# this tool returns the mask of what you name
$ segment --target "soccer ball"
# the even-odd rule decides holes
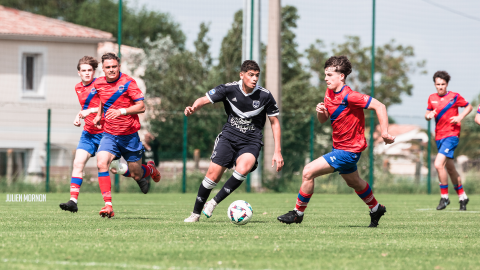
[[[228,217],[233,224],[239,225],[243,225],[249,222],[253,215],[253,210],[251,206],[248,202],[241,200],[237,200],[232,203],[228,208],[228,209],[227,213]]]

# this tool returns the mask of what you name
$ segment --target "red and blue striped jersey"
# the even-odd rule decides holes
[[[75,85],[75,91],[79,100],[82,110],[85,110],[91,108],[95,108],[99,107],[99,102],[100,100],[96,90],[93,85],[96,78],[89,84],[84,86],[82,82]],[[99,129],[94,126],[93,121],[96,115],[97,114],[93,113],[89,115],[84,119],[85,124],[83,129],[91,134],[98,134],[103,132],[103,128]]]
[[[450,123],[450,118],[459,115],[458,108],[468,106],[469,104],[460,94],[453,92],[449,91],[445,96],[441,96],[436,93],[429,96],[427,110],[431,111],[436,110],[435,120],[436,124],[435,135],[435,140],[439,140],[448,137],[454,136],[459,137],[461,128],[461,123],[455,124]]]
[[[137,85],[136,81],[126,74],[120,73],[119,78],[112,82],[107,82],[106,77],[99,77],[94,83],[96,89],[102,103],[104,116],[109,109],[118,109],[132,107],[136,102],[144,100],[144,95]],[[105,119],[104,131],[112,135],[129,135],[138,131],[141,127],[138,115],[135,114],[131,115],[121,115],[114,119]]]
[[[345,85],[340,92],[336,93],[333,90],[327,89],[324,101],[325,106],[329,113],[333,131],[332,135],[333,143],[333,147],[336,149],[357,153],[361,152],[366,149],[367,143],[364,135],[365,129],[365,119],[363,110],[369,107],[372,97],[353,91],[349,86]]]

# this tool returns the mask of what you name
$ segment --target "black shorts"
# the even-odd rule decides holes
[[[262,144],[255,142],[244,142],[236,140],[231,140],[224,136],[220,133],[216,139],[214,148],[211,157],[212,162],[223,167],[230,169],[236,164],[236,161],[239,156],[245,153],[250,153],[254,155],[257,161],[251,171],[254,171],[257,167],[259,154],[262,147]]]

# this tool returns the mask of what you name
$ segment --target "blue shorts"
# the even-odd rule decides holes
[[[323,155],[328,164],[341,174],[349,174],[357,171],[357,163],[360,159],[361,153],[355,153],[342,150],[337,150],[339,149],[332,148],[332,152]]]
[[[440,140],[436,140],[437,149],[439,154],[443,154],[444,155],[448,158],[453,159],[454,157],[454,151],[458,145],[459,141],[459,138],[455,136],[451,136],[453,137],[447,137]]]
[[[141,142],[139,136],[137,132],[134,133],[129,135],[112,135],[108,133],[104,133],[99,146],[98,152],[102,151],[106,151],[114,155],[115,155],[115,159],[119,159],[122,155],[126,161],[131,162],[139,161],[142,157],[144,150],[143,144]]]
[[[86,151],[91,154],[92,158],[95,154],[96,153],[102,138],[103,133],[96,134],[92,134],[84,130],[81,136],[78,144],[77,149],[81,149]]]

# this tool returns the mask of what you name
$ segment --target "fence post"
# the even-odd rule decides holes
[[[428,136],[427,158],[428,169],[427,182],[427,193],[430,194],[431,194],[431,126],[430,121],[427,121],[427,126],[428,126],[427,130]]]
[[[121,42],[122,26],[122,0],[119,0],[118,19],[117,39],[118,47],[118,57],[121,58],[121,46],[122,40]],[[114,179],[114,189],[116,193],[119,193],[120,189],[119,180],[120,180],[120,176],[117,174],[115,174]]]
[[[47,118],[47,135],[46,154],[46,192],[49,192],[49,188],[50,172],[50,150],[51,146],[50,143],[51,123],[51,109],[48,109]]]
[[[369,150],[370,158],[369,179],[369,183],[372,189],[374,185],[374,155],[373,151],[374,143],[374,138],[373,138],[375,126],[374,123],[374,115],[373,111],[370,111],[370,138],[369,143],[370,145]],[[371,63],[371,97],[374,98],[375,89],[374,86],[375,63],[375,0],[373,0],[372,13],[372,37],[371,58],[372,56]]]
[[[314,115],[311,116],[310,127],[310,161],[311,163],[314,159],[314,129],[315,119]]]
[[[182,154],[183,160],[183,164],[182,183],[182,193],[185,193],[186,191],[186,180],[187,152],[187,129],[188,127],[187,116],[184,115],[183,118],[183,156]]]

